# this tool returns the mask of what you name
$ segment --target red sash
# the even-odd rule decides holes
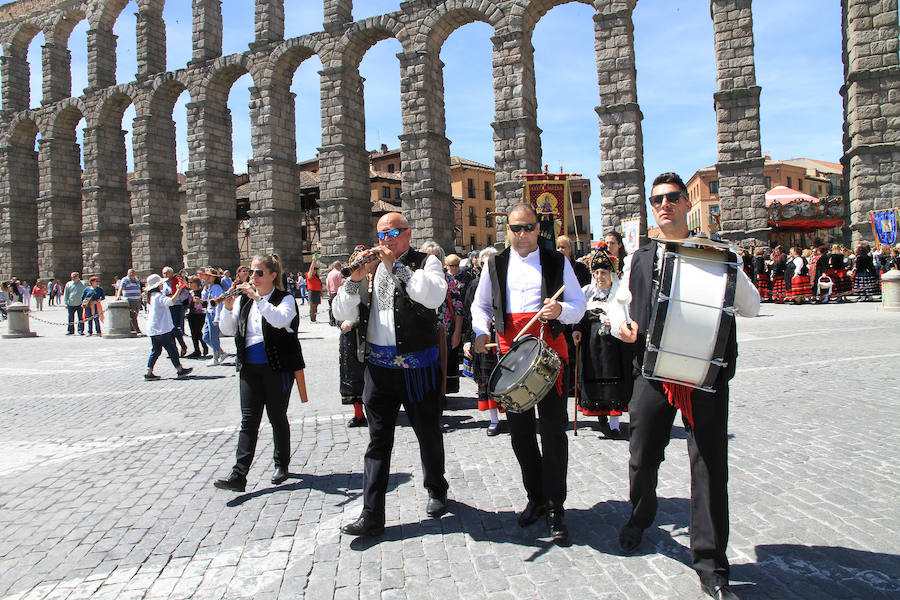
[[[514,338],[536,313],[514,313],[506,314],[504,331],[503,335],[498,332],[498,343],[501,354],[506,354],[510,349]],[[557,353],[563,365],[568,364],[568,349],[565,336],[561,334],[556,336],[551,335],[549,324],[543,324],[538,321],[526,332],[536,337],[541,333],[545,343]],[[562,369],[556,383],[557,392],[562,397],[562,376],[564,371]]]

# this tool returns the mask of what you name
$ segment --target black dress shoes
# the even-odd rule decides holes
[[[375,518],[364,514],[355,521],[341,527],[341,531],[346,534],[356,536],[374,536],[379,535],[384,532],[384,525],[383,521],[376,520]]]
[[[353,416],[348,422],[347,426],[351,428],[359,427],[363,427],[367,425],[367,421],[365,417],[357,417]]]
[[[620,548],[623,554],[629,555],[634,553],[641,544],[643,533],[643,529],[632,524],[630,520],[620,531],[618,540]]]
[[[543,503],[537,503],[529,501],[524,510],[519,514],[517,519],[520,527],[524,527],[535,523],[547,510],[547,505]]]
[[[276,466],[274,473],[271,479],[272,484],[278,485],[286,481],[288,477],[288,472],[286,468],[281,466]]]
[[[227,490],[237,492],[244,492],[246,487],[246,477],[241,476],[231,472],[231,475],[226,479],[222,479],[214,481],[214,486],[219,489]]]
[[[550,536],[555,543],[560,544],[567,544],[569,537],[569,531],[564,522],[564,509],[558,508],[550,508],[547,514],[547,522]]]
[[[431,496],[426,506],[426,513],[431,517],[438,517],[447,512],[448,507],[446,494],[442,497]]]
[[[491,423],[487,429],[487,436],[491,437],[496,436],[500,433],[499,423]]]
[[[731,591],[729,585],[725,584],[721,585],[709,585],[701,583],[701,590],[707,595],[716,600],[739,600],[739,597],[735,593]]]

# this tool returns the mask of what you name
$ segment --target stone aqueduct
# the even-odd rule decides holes
[[[324,31],[284,40],[284,0],[255,0],[255,39],[247,52],[222,57],[221,0],[193,0],[192,60],[182,69],[167,71],[164,0],[137,0],[137,80],[117,85],[114,23],[129,0],[21,0],[0,8],[0,41],[3,45],[0,135],[0,277],[66,277],[72,269],[100,275],[103,282],[132,264],[142,273],[182,261],[181,234],[175,154],[174,101],[188,90],[187,257],[189,265],[235,265],[238,259],[230,115],[226,104],[231,85],[245,73],[252,75],[251,250],[278,252],[295,266],[301,259],[292,77],[299,64],[316,54],[321,61],[322,146],[319,150],[324,256],[345,256],[355,243],[371,239],[369,185],[360,62],[368,48],[388,37],[400,42],[402,124],[402,203],[420,239],[433,238],[450,247],[453,235],[448,140],[445,135],[441,46],[453,30],[477,20],[493,27],[494,131],[497,206],[501,209],[520,197],[522,183],[515,175],[540,169],[541,159],[531,33],[547,10],[573,0],[412,0],[401,3],[400,11],[352,22],[352,0],[324,0]],[[896,206],[900,195],[900,147],[897,0],[842,0],[845,78],[844,162],[855,237],[866,231],[868,209]],[[718,87],[714,100],[718,129],[718,173],[724,235],[737,241],[765,240],[766,218],[759,125],[759,91],[755,78],[751,0],[711,0]],[[632,14],[637,0],[576,0],[595,8],[595,52],[600,97],[599,116],[603,224],[605,230],[629,215],[645,216],[642,117],[637,98]],[[88,19],[88,86],[79,97],[72,97],[68,36],[82,19]],[[42,107],[30,111],[28,45],[39,31],[44,33]],[[133,123],[134,177],[127,186],[122,116],[133,103],[136,115]],[[84,118],[84,170],[74,128]]]

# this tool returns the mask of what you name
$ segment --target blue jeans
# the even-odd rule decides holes
[[[92,308],[89,306],[84,308],[84,318],[87,322],[88,333],[93,335],[95,328],[98,335],[102,333],[101,331],[99,317],[99,310],[96,306]]]
[[[214,314],[210,313],[206,313],[206,321],[203,330],[203,341],[209,345],[213,350],[214,356],[220,356],[222,353],[220,342],[220,331],[218,326],[213,322]]]
[[[175,336],[174,330],[164,334],[151,336],[151,341],[152,347],[147,366],[149,371],[152,371],[158,359],[161,355],[163,349],[165,349],[170,360],[177,370],[181,371],[181,366],[177,349],[175,343]]]
[[[78,323],[77,324],[78,333],[83,335],[84,329],[84,323],[82,322],[83,316],[83,310],[81,305],[73,306],[67,305],[68,318],[67,325],[67,333],[74,335],[73,318],[77,316]]]

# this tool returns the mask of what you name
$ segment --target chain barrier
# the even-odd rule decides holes
[[[35,316],[35,311],[29,307],[29,320],[34,320],[42,323],[59,326],[68,326],[70,322],[58,322],[45,319]],[[73,327],[77,325],[85,325],[91,321],[95,321],[99,319],[99,312],[98,314],[94,314],[87,318],[73,320],[71,323]],[[137,317],[144,325],[147,321],[147,315],[141,313],[147,311],[135,311],[130,309],[130,314]]]

